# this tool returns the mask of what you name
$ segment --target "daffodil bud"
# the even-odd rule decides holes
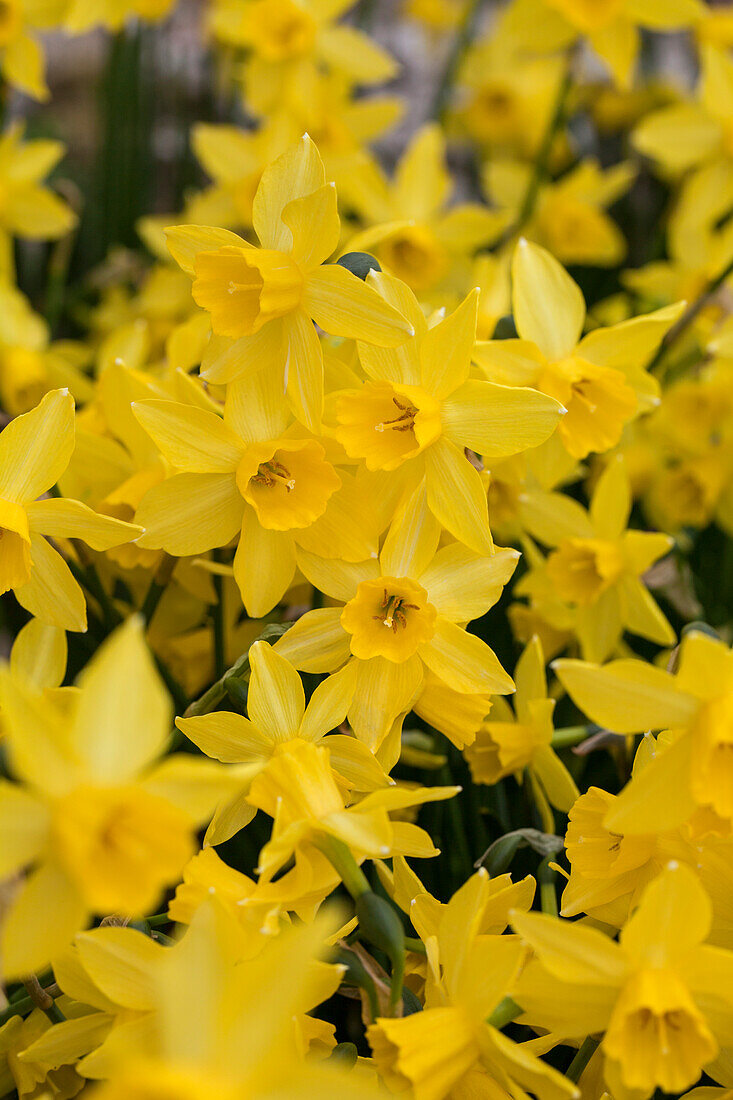
[[[360,279],[365,280],[370,270],[381,271],[382,269],[377,259],[371,254],[364,252],[350,252],[338,259],[337,263],[353,273]]]

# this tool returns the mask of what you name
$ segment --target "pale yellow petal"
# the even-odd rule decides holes
[[[443,399],[465,383],[469,373],[472,349],[475,342],[479,291],[476,287],[464,300],[453,313],[427,331],[420,345],[421,383],[424,388],[438,398]]]
[[[441,412],[444,431],[447,437],[460,446],[466,446],[487,458],[506,457],[540,445],[553,433],[563,414],[563,407],[554,399],[531,389],[498,385],[488,381],[468,380],[444,401]]]
[[[490,554],[494,548],[489,527],[486,491],[478,473],[465,456],[453,443],[441,438],[425,452],[428,503],[432,512],[445,528],[459,541],[479,553]]]
[[[380,657],[358,662],[355,691],[348,713],[349,720],[358,738],[373,750],[377,749],[389,731],[396,718],[409,710],[419,691],[423,680],[422,663],[415,655],[402,663],[395,663]]]
[[[39,690],[59,687],[65,677],[67,658],[67,646],[65,631],[53,625],[45,624],[36,619],[32,619],[20,629],[13,645],[10,657],[10,668],[13,676],[21,678]]]
[[[299,736],[308,741],[318,741],[327,733],[339,727],[344,720],[353,696],[356,680],[356,663],[350,662],[337,672],[331,674],[317,686],[309,701],[300,727]]]
[[[388,348],[399,346],[415,333],[412,324],[382,298],[372,287],[338,264],[328,264],[311,273],[306,282],[303,297],[303,305],[313,319],[326,331],[334,335],[349,337]]]
[[[26,975],[44,970],[52,957],[66,948],[74,935],[86,924],[89,914],[75,887],[62,869],[56,864],[46,863],[30,874],[4,919],[0,947],[4,978],[17,980]]]
[[[284,369],[283,379],[292,411],[296,418],[315,434],[320,434],[321,417],[323,409],[323,355],[319,336],[306,312],[300,308],[282,320],[282,353]]]
[[[6,879],[36,860],[47,844],[51,822],[48,806],[19,786],[4,779],[0,779],[0,877]]]
[[[342,609],[339,607],[318,609],[308,612],[295,622],[275,645],[276,651],[289,660],[300,670],[308,672],[329,672],[338,668],[346,662],[350,655],[349,636],[340,624]]]
[[[240,438],[214,413],[182,403],[153,400],[132,403],[133,414],[171,465],[181,471],[205,473],[223,473],[235,471],[245,449]]]
[[[265,168],[253,202],[253,225],[263,248],[288,251],[292,246],[292,234],[281,218],[287,204],[319,189],[326,183],[325,170],[316,146],[307,134],[296,144],[291,147]]]
[[[305,708],[305,696],[301,679],[292,664],[279,654],[265,641],[256,641],[249,650],[251,674],[247,703],[249,716],[256,726],[276,743],[292,739],[298,735]]]
[[[396,510],[380,556],[381,566],[383,575],[397,577],[419,577],[433,559],[437,550],[441,533],[440,524],[429,508],[425,484],[422,480],[411,494],[406,495]]]
[[[189,718],[176,718],[175,724],[184,734],[208,756],[224,763],[238,763],[268,759],[272,749],[272,740],[242,715],[224,711],[218,711],[213,713]]]
[[[74,401],[68,390],[55,390],[48,393],[34,410],[13,419],[0,434],[0,498],[14,502],[20,502],[32,500],[49,490],[58,480],[67,467],[74,448]]]
[[[316,589],[335,599],[347,602],[355,596],[358,585],[363,581],[376,579],[380,574],[379,564],[375,558],[355,563],[347,562],[336,559],[326,559],[299,549],[298,554],[298,565],[301,571]]]
[[[281,599],[292,582],[296,566],[295,547],[291,533],[269,530],[261,526],[253,510],[248,507],[243,518],[240,539],[234,560],[234,575],[247,613],[255,619],[267,614]]]
[[[493,556],[480,555],[459,543],[452,543],[440,549],[429,566],[420,576],[420,583],[427,591],[429,600],[443,618],[456,622],[468,622],[482,615],[499,600],[504,587],[515,571],[520,553],[512,549],[499,549]]]
[[[237,488],[234,474],[182,473],[174,476],[153,487],[144,497],[136,514],[136,520],[145,530],[145,534],[137,541],[140,546],[163,549],[177,557],[203,553],[213,548],[224,546],[236,535],[242,521],[244,502]]]
[[[209,226],[181,225],[166,228],[165,232],[168,248],[173,258],[188,275],[195,277],[194,262],[196,257],[200,252],[217,250],[224,246],[233,246],[241,248],[251,247],[245,240],[235,233],[228,230]]]
[[[95,550],[102,551],[130,542],[143,533],[143,527],[97,513],[86,505],[77,500],[55,497],[35,501],[27,506],[27,511],[30,529],[53,538],[78,538]]]
[[[620,660],[611,662],[603,667],[581,661],[561,659],[552,663],[553,670],[580,710],[597,724],[619,733],[636,733],[651,729],[684,726],[694,717],[699,704],[693,697],[679,690],[672,675],[657,667],[639,660]]]
[[[469,633],[457,625],[444,619],[438,619],[434,635],[430,641],[421,645],[418,651],[421,658],[434,674],[456,691],[471,694],[506,694],[514,691],[514,682],[502,667],[496,656],[486,643],[475,635]]]
[[[549,359],[554,360],[570,354],[580,338],[585,320],[585,303],[580,289],[559,263],[550,253],[538,246],[522,239],[515,250],[512,267],[514,317],[520,336],[536,344]]]
[[[339,241],[340,229],[335,185],[330,183],[307,195],[294,199],[285,206],[282,212],[282,220],[292,233],[292,254],[295,261],[303,271],[309,271],[326,261],[336,249]]]
[[[87,628],[85,595],[62,557],[41,535],[33,533],[31,537],[31,552],[33,565],[30,579],[27,584],[15,589],[16,600],[28,611],[43,622],[66,630],[83,632]]]

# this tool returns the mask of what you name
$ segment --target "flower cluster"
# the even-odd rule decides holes
[[[412,0],[400,6],[338,0],[207,0],[195,14],[173,0],[0,0],[0,67],[6,120],[0,146],[0,591],[5,594],[0,671],[0,1097],[118,1100],[529,1100],[726,1100],[733,1082],[733,14],[702,0],[507,0]],[[54,176],[66,148],[17,120],[48,92],[41,31],[62,62],[74,39],[110,32],[99,119],[99,183]],[[206,60],[207,104],[160,134],[145,116],[153,84],[180,92],[165,56],[186,41]],[[173,132],[192,150],[177,187],[158,186],[156,158]],[[409,103],[409,65],[442,71],[429,103]],[[662,78],[671,55],[695,73],[685,88]]]

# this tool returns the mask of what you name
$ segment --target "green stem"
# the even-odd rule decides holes
[[[412,937],[405,936],[404,941],[405,949],[417,954],[426,955],[426,947],[422,940]]]
[[[555,731],[552,738],[552,745],[553,749],[560,749],[572,746],[580,743],[586,739],[589,733],[589,727],[586,725],[582,726],[566,727]]]
[[[445,804],[451,828],[452,838],[455,845],[455,852],[461,875],[461,881],[465,881],[473,872],[473,863],[470,846],[467,837],[460,805],[455,797],[448,799]],[[449,766],[446,764],[441,767],[439,773],[441,784],[447,786],[453,786],[454,782]]]
[[[53,1024],[64,1022],[66,1018],[50,995],[41,985],[36,975],[34,973],[22,981],[28,993],[29,999],[34,1007],[41,1009]]]
[[[583,1042],[565,1074],[570,1081],[577,1083],[580,1077],[588,1064],[599,1044],[599,1040],[593,1038],[588,1036]]]
[[[539,866],[537,874],[537,878],[540,888],[540,900],[542,912],[549,915],[557,917],[559,915],[558,910],[557,898],[555,884],[555,873],[549,866],[552,857],[548,856],[543,860]]]
[[[447,110],[451,93],[464,55],[466,51],[475,37],[484,0],[471,0],[467,7],[455,37],[453,45],[440,84],[437,89],[430,114],[431,119],[442,121]]]
[[[512,998],[507,996],[503,998],[495,1008],[487,1021],[490,1026],[498,1029],[502,1028],[522,1014],[523,1010]]]
[[[353,855],[347,845],[342,841],[327,834],[323,834],[314,839],[314,845],[327,858],[339,875],[344,886],[355,901],[362,895],[372,891],[368,881],[355,860]]]
[[[733,258],[722,271],[710,281],[705,289],[695,301],[691,303],[679,319],[666,333],[656,353],[648,364],[647,370],[651,371],[659,365],[661,361],[680,338],[688,329],[713,296],[733,272]]]

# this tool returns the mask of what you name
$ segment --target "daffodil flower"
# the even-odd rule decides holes
[[[604,1057],[604,1076],[610,1094],[621,1099],[649,1096],[657,1089],[678,1095],[694,1084],[733,1035],[733,1001],[722,992],[733,979],[733,952],[706,944],[712,917],[711,902],[693,871],[672,861],[645,891],[637,909],[623,928],[618,944],[598,930],[537,913],[515,913],[512,925],[537,956],[524,973],[513,996],[526,1011],[520,1021],[539,1026],[569,1040],[603,1032],[600,1049]]]
[[[543,517],[537,509],[532,516],[533,529],[552,550],[545,564],[546,578],[556,596],[574,609],[573,626],[587,660],[603,661],[612,652],[625,629],[662,645],[673,644],[675,637],[672,628],[641,578],[648,568],[671,549],[674,539],[662,533],[626,530],[632,503],[629,480],[622,459],[612,459],[595,487],[588,512],[576,502],[558,493],[548,494]]]
[[[127,20],[136,17],[143,20],[152,22],[166,18],[173,6],[176,0],[71,0],[65,20],[65,28],[69,33],[82,34],[94,27],[100,25],[111,31],[120,31]]]
[[[525,959],[525,949],[518,937],[487,932],[501,906],[501,894],[495,895],[488,873],[481,868],[443,906],[427,893],[417,894],[410,907],[410,917],[426,947],[429,959],[424,1011],[399,1019],[379,1018],[366,1032],[378,1070],[392,1092],[400,1092],[410,1088],[416,1100],[435,1100],[454,1095],[488,1095],[519,1100],[528,1091],[542,1100],[560,1100],[578,1095],[573,1083],[487,1022],[493,1010],[513,989]]]
[[[250,803],[273,818],[272,835],[260,853],[258,871],[261,882],[268,883],[296,852],[320,854],[318,843],[321,838],[333,838],[346,844],[358,861],[368,858],[383,858],[399,853],[425,858],[438,854],[428,834],[410,822],[390,820],[389,813],[452,797],[461,789],[456,787],[422,787],[412,788],[393,786],[370,792],[358,801],[347,806],[337,783],[327,747],[300,739],[293,742],[288,751],[275,754],[252,783],[248,797]]]
[[[518,44],[532,52],[544,53],[570,47],[579,37],[586,38],[593,49],[607,66],[617,83],[623,88],[628,88],[633,78],[641,43],[640,29],[655,31],[672,31],[692,28],[705,17],[706,7],[700,0],[666,0],[661,4],[656,0],[513,0],[505,23]]]
[[[514,712],[500,696],[493,704],[490,716],[483,724],[474,742],[465,752],[475,782],[494,784],[507,774],[521,774],[527,767],[534,782],[547,832],[554,832],[554,822],[546,802],[567,814],[579,794],[575,781],[552,747],[554,699],[548,697],[544,656],[540,639],[535,635],[527,645],[517,664],[514,675],[516,690],[514,698]]]
[[[102,1075],[108,1079],[95,1088],[100,1100],[142,1100],[149,1097],[184,1096],[189,1100],[238,1100],[268,1100],[277,1096],[295,1100],[344,1100],[380,1100],[381,1092],[367,1080],[336,1066],[315,1064],[306,1057],[307,1012],[334,992],[341,978],[341,968],[320,962],[338,922],[326,918],[284,929],[280,935],[261,937],[261,951],[249,958],[246,939],[237,923],[212,897],[198,911],[181,941],[166,951],[164,961],[156,970],[149,990],[154,1004],[153,1027],[119,1030]]]
[[[446,164],[446,148],[444,135],[436,124],[426,124],[414,136],[400,160],[393,181],[389,181],[373,157],[365,153],[340,183],[343,196],[369,226],[348,239],[348,250],[374,252],[387,270],[417,293],[433,293],[448,277],[453,265],[467,260],[478,248],[494,239],[504,226],[504,216],[477,203],[463,203],[447,207],[453,184]]]
[[[258,618],[278,604],[295,575],[297,547],[355,562],[376,551],[376,534],[359,514],[358,487],[349,471],[337,473],[317,439],[291,436],[289,411],[277,398],[277,380],[266,371],[229,385],[223,418],[207,410],[176,402],[144,401],[134,403],[134,414],[177,472],[147,491],[136,514],[148,524],[140,547],[162,549],[175,556],[198,554],[226,545],[239,534],[233,570],[247,613]]]
[[[391,275],[371,273],[368,281],[412,322],[416,336],[398,349],[377,349],[359,342],[359,356],[369,380],[358,390],[346,390],[328,398],[334,403],[337,426],[334,434],[350,457],[363,459],[370,471],[384,471],[383,482],[396,470],[401,484],[412,488],[425,478],[429,509],[452,535],[476,552],[490,554],[493,549],[484,487],[478,472],[463,453],[467,447],[488,459],[505,457],[539,445],[553,433],[563,412],[557,401],[529,389],[502,386],[469,377],[476,331],[478,291],[473,291],[452,314],[429,329],[414,294]]]
[[[13,280],[14,268],[12,242],[14,236],[36,240],[52,240],[64,236],[75,226],[77,219],[69,205],[42,182],[64,156],[65,148],[60,142],[49,140],[23,141],[23,126],[13,124],[0,137],[0,259],[0,271],[5,279]],[[2,47],[3,20],[11,18],[4,13],[9,9],[21,10],[23,0],[11,0],[0,14],[0,51]],[[7,68],[9,47],[6,47],[2,64]],[[30,80],[31,70],[30,64],[25,73]]]
[[[42,968],[95,914],[141,916],[150,911],[166,885],[175,880],[194,849],[194,830],[211,814],[231,782],[219,765],[178,754],[158,762],[170,735],[170,701],[144,644],[141,621],[134,617],[110,637],[84,671],[70,714],[5,671],[0,686],[11,770],[19,782],[0,782],[1,874],[5,877],[26,868],[31,868],[3,923],[1,944],[4,974],[15,977]]]
[[[63,498],[41,498],[56,484],[68,465],[74,448],[74,402],[67,390],[55,390],[47,394],[35,409],[13,420],[0,434],[0,592],[13,590],[19,603],[43,622],[71,631],[86,631],[86,603],[84,594],[62,557],[46,539],[80,538],[95,550],[103,551],[130,541],[141,533],[142,528],[110,517],[98,515],[80,501]]]
[[[515,686],[488,645],[460,625],[480,616],[494,604],[515,568],[518,554],[515,550],[498,551],[493,557],[481,556],[454,542],[438,550],[440,528],[427,507],[424,487],[420,487],[399,506],[379,557],[354,564],[332,561],[301,551],[298,556],[299,568],[317,588],[345,605],[306,612],[277,643],[275,649],[303,671],[334,672],[348,662],[355,666],[356,685],[347,716],[358,737],[377,750],[398,717],[405,714],[420,697],[428,670],[456,693],[481,695],[512,692]]]
[[[340,226],[334,185],[326,183],[324,168],[315,145],[307,135],[265,169],[253,203],[253,224],[261,245],[257,249],[229,230],[195,226],[172,227],[166,231],[172,256],[193,279],[193,298],[211,317],[213,336],[201,367],[207,381],[222,383],[261,370],[264,362],[286,391],[295,415],[311,430],[318,430],[323,402],[323,359],[320,341],[312,321],[334,335],[356,338],[388,347],[402,344],[413,332],[412,325],[373,290],[339,264],[323,264],[338,245]]]
[[[196,717],[175,719],[177,727],[207,755],[225,763],[251,765],[251,775],[236,796],[219,807],[205,837],[205,844],[220,844],[247,825],[256,812],[247,799],[251,781],[278,753],[287,753],[299,741],[322,745],[328,749],[331,765],[340,782],[350,789],[370,791],[391,783],[367,746],[352,736],[331,732],[344,721],[355,688],[355,669],[348,665],[322,682],[316,689],[307,707],[301,678],[292,665],[266,643],[258,640],[249,651],[251,674],[247,699],[248,719],[238,714],[220,711]]]
[[[722,642],[694,630],[687,633],[680,643],[678,667],[674,675],[641,660],[621,659],[602,666],[571,660],[554,661],[553,669],[580,709],[597,723],[618,733],[634,733],[652,730],[672,731],[659,737],[652,749],[654,760],[637,772],[603,820],[607,826],[625,833],[654,833],[684,824],[698,808],[708,807],[727,822],[733,819],[733,721],[733,652]]]
[[[559,424],[558,435],[567,451],[577,459],[612,448],[619,441],[624,426],[641,410],[658,404],[659,383],[644,369],[662,338],[681,313],[684,302],[610,327],[596,329],[581,339],[586,314],[585,303],[579,287],[547,251],[523,239],[516,248],[512,266],[513,288],[513,313],[520,340],[491,341],[476,346],[474,358],[489,379],[509,385],[532,386],[557,399],[568,411]]]

